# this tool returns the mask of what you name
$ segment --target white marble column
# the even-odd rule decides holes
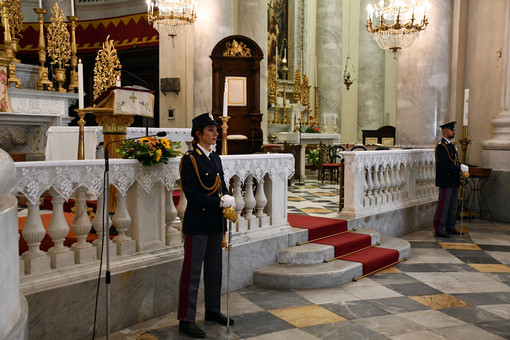
[[[376,129],[384,125],[384,90],[385,68],[385,52],[377,44],[373,39],[373,34],[369,34],[366,30],[366,9],[368,4],[373,4],[374,0],[361,0],[360,10],[361,8],[359,31],[359,66],[357,78],[358,84],[358,132],[364,129]],[[355,42],[351,42],[351,47],[356,46]],[[361,135],[359,135],[357,140],[361,140]],[[345,50],[348,50],[346,45]]]
[[[451,1],[435,0],[430,0],[429,20],[431,24],[421,33],[412,46],[399,52],[398,61],[397,92],[396,137],[396,142],[402,145],[431,146],[436,143],[439,135],[438,125],[446,121],[454,120],[454,113],[448,112],[448,101],[450,77],[449,66],[451,51],[451,25],[453,5]]]
[[[342,64],[342,43],[341,39],[342,33],[342,22],[341,24],[342,13],[341,2],[336,0],[322,0],[317,1],[316,36],[317,65],[319,93],[319,112],[327,113],[332,112],[340,115],[341,109],[342,77],[343,73]]]
[[[0,314],[0,339],[28,339],[28,326],[27,322],[28,312],[28,308],[26,300],[20,291],[20,267],[19,263],[18,246],[19,236],[18,231],[17,208],[17,201],[15,197],[10,194],[16,182],[16,170],[13,162],[8,153],[0,149],[0,196],[0,230],[2,237],[0,237],[0,256],[2,260],[0,263],[0,287],[0,298],[2,302],[2,311]]]
[[[239,1],[238,6],[237,24],[238,30],[237,34],[243,35],[248,37],[255,41],[263,51],[264,59],[261,60],[260,65],[260,112],[264,115],[261,124],[265,137],[267,134],[267,53],[267,0],[245,0],[243,1]]]
[[[500,111],[496,117],[490,122],[493,126],[492,134],[492,138],[482,142],[482,161],[485,166],[497,170],[510,171],[510,59],[509,55],[510,51],[510,1],[507,1],[505,17],[505,29],[504,34],[502,55],[504,59],[501,77],[500,96]]]
[[[197,3],[197,19],[194,25],[194,60],[193,64],[194,70],[194,115],[212,111],[212,61],[209,57],[215,45],[222,39],[234,33],[234,0],[202,0]]]

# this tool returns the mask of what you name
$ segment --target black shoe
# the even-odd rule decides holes
[[[182,320],[180,321],[179,322],[179,332],[183,333],[193,338],[203,338],[207,335],[206,334],[202,329],[197,326],[195,322],[184,321]]]
[[[227,317],[222,314],[219,312],[210,312],[206,311],[205,314],[205,319],[206,321],[215,322],[221,325],[227,326]],[[234,320],[230,318],[229,321],[229,325],[232,326],[234,325]]]
[[[451,229],[453,230],[447,230],[447,233],[451,235],[461,235],[461,233],[455,229]]]
[[[450,235],[448,233],[444,232],[445,233],[435,233],[435,237],[450,238]]]

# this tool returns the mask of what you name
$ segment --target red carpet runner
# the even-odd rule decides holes
[[[334,246],[335,252],[335,257],[341,256],[366,247],[371,246],[371,238],[369,235],[354,233],[345,233],[338,235],[330,236],[347,230],[347,221],[343,220],[318,217],[290,214],[288,214],[288,222],[293,227],[309,229],[309,241],[324,237],[325,238],[312,242],[316,243]],[[367,274],[396,262],[399,256],[399,252],[395,250],[391,249],[376,247],[372,247],[341,258],[343,260],[363,263],[363,275]]]

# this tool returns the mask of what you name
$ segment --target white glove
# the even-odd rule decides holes
[[[234,209],[236,208],[235,199],[235,198],[229,195],[223,195],[221,198],[220,207],[224,208],[227,207],[231,207]]]
[[[466,165],[462,164],[460,165],[461,171],[461,172],[465,172],[463,173],[469,172],[469,167]]]

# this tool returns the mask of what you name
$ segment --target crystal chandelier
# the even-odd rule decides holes
[[[196,21],[195,0],[147,0],[148,20],[159,33],[172,33],[172,30],[182,28],[188,28]]]
[[[425,30],[428,24],[428,11],[431,7],[426,0],[389,0],[386,6],[385,1],[381,0],[378,5],[373,5],[369,4],[367,7],[367,20],[366,27],[368,32],[373,34],[374,39],[380,48],[390,50],[396,54],[399,49],[410,47],[419,35],[419,32]],[[379,23],[377,26],[372,22],[374,17],[379,19]]]

